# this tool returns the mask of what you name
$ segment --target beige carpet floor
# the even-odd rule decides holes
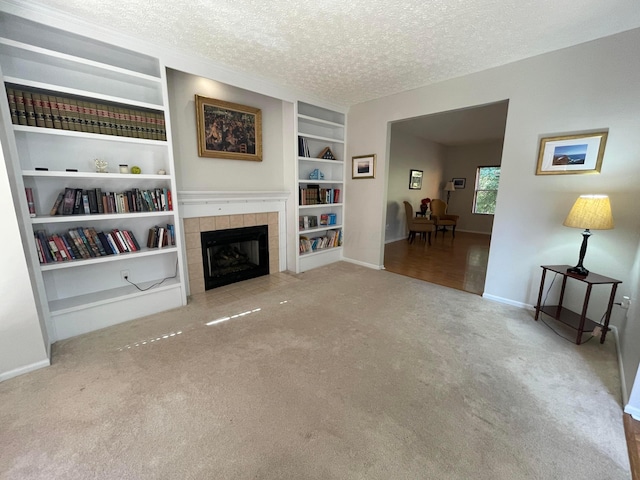
[[[299,275],[276,274],[194,296],[186,307],[56,343],[51,367],[0,383],[0,479],[488,479],[630,479],[621,415],[619,375],[613,334],[602,346],[596,340],[576,347],[533,320],[533,312],[495,303],[474,295],[382,271],[374,271],[346,263],[338,263]]]

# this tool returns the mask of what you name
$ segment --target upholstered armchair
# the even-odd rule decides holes
[[[424,238],[424,234],[426,234],[428,240],[428,244],[431,245],[431,235],[435,228],[434,222],[425,218],[416,218],[414,215],[413,209],[410,203],[406,201],[404,201],[407,225],[409,232],[408,240],[411,244],[415,238],[416,233],[420,233]]]
[[[431,202],[431,218],[434,222],[436,227],[435,231],[436,238],[438,231],[443,232],[443,237],[448,227],[452,227],[452,235],[455,239],[455,230],[459,216],[455,215],[447,214],[447,203],[439,199],[433,199]]]

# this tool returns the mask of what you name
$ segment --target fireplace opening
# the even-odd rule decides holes
[[[201,232],[202,254],[203,258],[205,291],[211,289],[225,285],[269,274],[268,231],[268,225],[257,226],[215,231]]]

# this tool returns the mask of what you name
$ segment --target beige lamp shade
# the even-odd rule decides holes
[[[564,226],[592,230],[598,230],[613,229],[614,227],[609,197],[606,195],[581,195],[574,204],[568,215],[563,223]]]
[[[453,182],[447,182],[445,187],[444,190],[447,191],[455,191],[455,187]]]

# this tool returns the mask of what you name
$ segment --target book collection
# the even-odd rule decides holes
[[[329,204],[340,203],[340,189],[334,188],[320,188],[320,186],[316,184],[313,185],[309,184],[305,187],[299,187],[299,205],[306,205]]]
[[[299,217],[299,230],[306,230],[320,226],[325,226],[336,225],[337,221],[337,215],[334,213],[326,213],[320,215],[320,221],[318,224],[318,217],[314,215],[305,215]]]
[[[147,248],[160,248],[171,245],[175,245],[175,228],[173,224],[167,224],[166,227],[155,226],[149,229],[147,241]]]
[[[342,245],[343,235],[341,228],[336,230],[330,230],[326,232],[326,235],[312,238],[309,238],[305,236],[300,236],[299,241],[299,252],[302,254],[313,252],[317,250],[337,247]]]
[[[49,235],[43,229],[34,232],[36,247],[40,263],[45,264],[93,258],[139,251],[140,246],[132,232],[128,230],[119,230],[115,229],[110,232],[99,232],[91,227],[79,227],[69,229],[66,233]]]
[[[298,138],[298,142],[299,156],[302,157],[311,157],[310,153],[308,143],[306,138],[299,136]]]
[[[130,108],[112,104],[100,104],[79,98],[63,96],[56,92],[40,90],[24,90],[23,87],[6,84],[9,107],[13,124],[109,135],[166,141],[166,131],[164,113]]]
[[[64,192],[59,193],[50,211],[50,216],[79,214],[126,213],[164,211],[173,211],[173,204],[171,191],[165,188],[161,188],[142,190],[136,188],[122,192],[104,192],[99,188],[84,190],[80,188],[65,188]]]

